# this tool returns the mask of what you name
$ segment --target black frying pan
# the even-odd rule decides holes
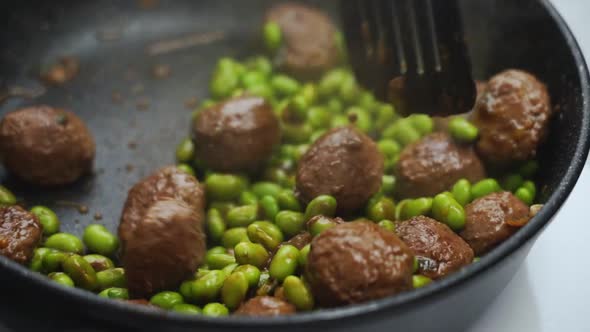
[[[97,139],[96,174],[68,187],[49,190],[27,186],[0,171],[0,180],[28,204],[45,204],[55,209],[62,221],[62,230],[79,234],[87,223],[94,222],[94,213],[102,214],[102,223],[115,232],[126,192],[131,185],[160,166],[173,163],[173,148],[187,133],[190,112],[183,103],[191,97],[205,98],[210,71],[218,57],[225,56],[246,56],[256,52],[256,37],[263,8],[272,1],[217,1],[161,0],[157,9],[141,10],[135,1],[14,1],[0,3],[0,87],[39,88],[37,77],[40,67],[63,55],[76,55],[81,63],[81,73],[64,87],[51,88],[34,99],[10,98],[0,108],[0,115],[23,105],[42,103],[69,108],[86,121]],[[484,79],[505,68],[514,67],[531,71],[547,83],[555,106],[559,110],[552,123],[550,136],[540,155],[541,170],[537,179],[541,185],[540,196],[547,206],[529,224],[477,264],[420,290],[360,305],[272,319],[229,318],[220,320],[149,311],[144,308],[106,300],[79,289],[65,289],[40,276],[0,256],[1,321],[8,326],[63,331],[80,326],[95,327],[132,326],[144,329],[170,327],[196,331],[301,331],[317,328],[327,331],[458,330],[468,325],[508,282],[521,264],[538,234],[554,215],[570,193],[581,171],[588,152],[588,132],[590,121],[588,73],[579,48],[565,24],[547,1],[480,1],[464,0],[462,4],[475,77]],[[188,40],[197,45],[153,55],[162,40]],[[159,63],[171,65],[172,76],[164,80],[151,79],[151,68]],[[90,207],[86,215],[62,202],[78,202]],[[113,102],[113,93],[121,93],[124,103]],[[147,110],[139,112],[137,104],[149,101]],[[335,12],[325,0],[321,5]]]

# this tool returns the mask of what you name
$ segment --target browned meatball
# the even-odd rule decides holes
[[[193,273],[202,261],[206,250],[206,241],[203,227],[205,198],[203,189],[195,178],[173,167],[166,167],[139,182],[129,192],[123,211],[119,228],[119,235],[122,246],[121,260],[125,269],[130,293],[135,297],[145,297],[163,289],[173,288]]]
[[[465,227],[459,234],[471,247],[478,256],[484,254],[509,237],[517,231],[518,227],[509,226],[509,224],[522,224],[530,218],[529,213],[529,207],[521,201],[510,192],[502,192],[498,193],[493,193],[478,199],[469,204],[465,207],[466,221]]]
[[[270,105],[263,98],[246,96],[231,99],[223,103],[215,105],[198,113],[193,123],[192,132],[197,156],[206,166],[215,170],[231,172],[256,170],[271,154],[274,147],[280,143],[280,133],[279,122]]]
[[[337,201],[337,209],[339,213],[344,214],[354,211],[364,206],[367,200],[379,190],[383,173],[383,158],[376,145],[369,137],[352,126],[332,129],[317,140],[313,144],[303,156],[299,162],[296,178],[296,190],[303,201],[308,202],[319,195],[326,194],[334,196]]]
[[[23,264],[27,263],[31,258],[36,247],[40,243],[42,235],[42,227],[36,216],[20,207],[21,206],[9,206],[5,207],[0,207],[0,254],[18,263]]]
[[[396,231],[401,240],[411,249],[418,258],[420,263],[419,270],[421,274],[433,279],[437,279],[445,276],[472,262],[474,255],[473,251],[465,241],[451,230],[448,226],[433,219],[423,216],[418,216],[402,222],[397,225]]]
[[[235,312],[236,315],[255,316],[269,316],[288,315],[296,312],[296,308],[291,304],[281,299],[270,296],[258,296],[248,300],[248,301],[242,304]]]
[[[277,59],[282,69],[297,77],[307,79],[317,78],[323,72],[333,67],[339,63],[340,58],[338,45],[336,41],[336,27],[329,17],[317,9],[296,3],[284,3],[275,6],[268,10],[266,17],[267,22],[271,21],[277,23],[281,28],[283,39],[282,49],[277,54]]]
[[[386,297],[412,288],[413,256],[410,249],[392,232],[386,230],[371,222],[365,221],[356,221],[338,225],[323,232],[312,240],[307,266],[307,276],[314,294],[321,305],[330,307],[355,303]]]
[[[477,144],[477,150],[484,160],[501,166],[517,161],[524,161],[535,157],[538,145],[546,135],[548,125],[551,114],[550,98],[546,86],[530,74],[519,70],[507,70],[496,75],[490,79],[484,92],[476,103],[472,120],[479,129],[480,138]]]
[[[428,135],[420,140],[405,147],[401,154],[395,170],[397,178],[397,193],[401,198],[430,197],[449,189],[458,179],[467,178],[471,183],[485,178],[485,171],[481,162],[470,146],[460,145],[454,142],[450,136],[442,132]]]
[[[0,123],[0,156],[7,169],[19,177],[28,182],[41,185],[61,185],[73,182],[91,171],[95,154],[95,142],[90,132],[81,119],[74,114],[64,110],[47,106],[31,106],[7,114]]]

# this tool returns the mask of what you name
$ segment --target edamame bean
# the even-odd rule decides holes
[[[358,107],[353,106],[348,109],[347,115],[350,122],[354,124],[354,126],[360,130],[365,133],[369,133],[372,129],[372,121],[370,116],[368,112]],[[350,119],[355,119],[353,120]]]
[[[42,259],[41,270],[46,273],[48,273],[62,270],[62,265],[66,258],[67,258],[72,254],[53,250],[43,255]]]
[[[382,196],[380,197],[375,197],[369,201],[366,212],[369,219],[375,222],[378,222],[384,219],[391,219],[395,218],[395,206],[393,201],[386,197]]]
[[[197,315],[202,313],[200,308],[194,305],[185,303],[179,303],[172,306],[171,310],[178,313],[193,315]]]
[[[239,203],[242,205],[253,205],[258,204],[258,199],[256,195],[253,192],[249,191],[244,191],[240,193]]]
[[[397,203],[395,210],[395,220],[399,220],[398,221],[402,220],[402,211],[406,203],[410,201],[410,199],[405,199]]]
[[[312,293],[309,288],[302,280],[295,276],[290,276],[286,277],[283,283],[284,293],[286,299],[296,307],[300,311],[307,311],[313,309],[314,305],[314,299]]]
[[[103,290],[98,294],[99,296],[111,299],[118,299],[125,300],[129,299],[128,290],[125,288],[112,287],[114,288],[108,288]]]
[[[466,119],[460,116],[456,116],[451,119],[448,124],[448,129],[450,134],[456,141],[468,143],[476,140],[478,136],[478,128],[472,124]]]
[[[90,264],[79,255],[71,255],[63,261],[62,266],[65,273],[74,281],[75,285],[81,288],[88,290],[93,290],[97,288],[98,284],[96,273]]]
[[[307,120],[313,129],[324,129],[329,127],[331,120],[331,116],[329,112],[325,107],[321,106],[314,106],[308,109]]]
[[[391,175],[383,175],[382,178],[382,182],[381,186],[380,191],[382,194],[390,196],[394,193],[396,180],[395,176]]]
[[[277,201],[281,210],[287,210],[292,211],[299,212],[302,210],[301,206],[299,202],[295,196],[292,190],[282,190],[278,195],[277,197]]]
[[[259,204],[262,214],[263,219],[274,221],[275,217],[279,211],[280,210],[279,205],[276,198],[268,195],[261,198]]]
[[[233,248],[237,244],[243,242],[250,242],[247,233],[247,229],[244,227],[238,227],[236,228],[229,229],[224,232],[221,241],[223,247],[228,248]]]
[[[98,285],[98,289],[100,290],[113,287],[126,288],[126,279],[125,270],[122,268],[113,268],[111,269],[104,270],[96,273],[96,277]]]
[[[286,277],[294,274],[297,268],[298,264],[299,254],[299,250],[295,247],[291,245],[285,244],[279,248],[270,262],[269,271],[271,277],[279,281],[283,281]]]
[[[81,240],[72,234],[66,233],[57,233],[50,236],[46,241],[44,245],[45,247],[67,252],[79,254],[83,253],[84,247]]]
[[[423,287],[431,283],[432,281],[432,279],[422,275],[413,275],[412,282],[413,282],[413,286],[415,289],[418,288]]]
[[[326,104],[327,109],[328,109],[331,114],[337,114],[342,112],[344,108],[344,106],[341,100],[335,97],[329,99]]]
[[[378,141],[377,145],[381,153],[387,158],[391,158],[398,155],[400,153],[401,149],[400,145],[394,140],[392,139],[383,139],[379,141]]]
[[[328,229],[337,225],[337,223],[331,218],[323,216],[321,216],[321,215],[309,220],[307,223],[307,228],[311,235],[315,237],[324,231]]]
[[[275,100],[275,98],[274,93],[272,89],[268,84],[264,83],[262,84],[256,84],[249,87],[245,90],[248,92],[252,95],[261,97],[274,104]]]
[[[227,219],[227,223],[230,228],[239,227],[243,227],[247,226],[256,220],[258,215],[258,206],[254,205],[247,205],[243,206],[235,207],[228,211],[226,219]]]
[[[282,132],[284,141],[289,143],[296,144],[301,144],[309,142],[310,138],[313,133],[313,129],[309,123],[293,124],[283,123],[282,128]]]
[[[220,303],[214,302],[210,303],[209,303],[203,307],[202,312],[203,315],[213,317],[218,317],[225,316],[229,315],[229,311],[226,306]]]
[[[289,186],[289,175],[284,169],[276,167],[271,167],[273,168],[267,168],[265,172],[264,171],[263,179],[266,180],[274,182],[279,184],[282,186]],[[283,160],[285,161],[281,161],[281,163],[287,164],[291,164],[293,162],[289,160]]]
[[[519,173],[525,178],[531,178],[535,175],[539,168],[539,163],[535,160],[531,160],[526,162],[519,168]]]
[[[232,255],[225,253],[217,253],[213,254],[208,254],[207,257],[207,264],[210,268],[215,269],[222,269],[227,266],[235,263],[235,259]]]
[[[328,72],[323,76],[318,85],[318,92],[321,97],[328,97],[334,95],[340,88],[343,82],[349,75],[345,70],[341,69],[335,69]]]
[[[223,271],[219,270],[213,270],[192,283],[192,291],[191,291],[193,298],[197,301],[201,303],[206,303],[215,300],[218,296],[220,292],[224,282],[227,276]]]
[[[377,130],[381,132],[387,127],[392,124],[396,117],[395,110],[393,106],[389,104],[380,104],[377,109],[376,113],[375,126]]]
[[[347,75],[345,79],[341,82],[339,90],[339,96],[345,103],[352,104],[356,101],[360,93],[360,89],[353,75]]]
[[[238,76],[235,72],[227,71],[216,71],[213,75],[209,85],[210,93],[212,97],[218,100],[221,100],[230,96],[235,89],[239,87],[239,81]]]
[[[58,283],[64,286],[69,287],[74,287],[74,281],[66,274],[62,272],[53,272],[48,275],[49,278]]]
[[[105,226],[98,224],[89,224],[85,229],[83,235],[83,240],[89,250],[96,253],[109,256],[115,253],[119,246],[119,241],[117,237],[111,233],[109,231]]]
[[[306,221],[304,215],[299,212],[285,210],[278,213],[275,219],[275,223],[280,229],[287,237],[291,237],[301,232],[305,226]]]
[[[394,231],[396,230],[396,227],[394,222],[390,220],[384,219],[379,222],[378,225],[387,230]]]
[[[519,174],[510,174],[505,177],[502,181],[502,185],[501,186],[504,190],[512,192],[516,191],[524,182],[524,181],[523,177]]]
[[[171,309],[175,305],[180,304],[184,302],[182,295],[176,292],[170,291],[163,291],[156,294],[151,297],[150,302],[153,305],[167,310]]]
[[[58,232],[60,227],[60,222],[56,214],[50,209],[44,206],[36,206],[31,208],[30,212],[35,215],[38,219],[43,228],[43,233],[46,237],[54,234]]]
[[[527,189],[530,191],[533,198],[533,200],[535,196],[536,198],[536,194],[537,192],[535,183],[531,181],[525,181],[522,185],[522,187]]]
[[[236,273],[238,272],[244,274],[248,282],[249,288],[253,288],[257,286],[260,278],[261,273],[259,269],[255,266],[248,264],[244,264],[246,265],[241,265],[237,267],[234,271]]]
[[[396,140],[399,143],[404,146],[419,140],[421,137],[420,133],[415,129],[407,119],[402,119],[395,122],[391,125],[384,129],[383,134],[382,133],[383,138],[388,138]]]
[[[17,200],[13,193],[5,187],[1,185],[0,186],[0,207],[3,206],[8,206],[16,204]]]
[[[471,186],[470,182],[466,179],[460,179],[452,186],[451,192],[456,201],[463,206],[464,206],[471,202]]]
[[[274,224],[270,222],[264,221],[256,221],[247,227],[247,231],[248,237],[252,242],[262,244],[267,250],[272,251],[278,247],[283,241],[283,235],[279,227]]]
[[[32,258],[29,264],[29,268],[33,271],[37,272],[41,272],[43,269],[43,260],[46,255],[51,252],[56,252],[54,251],[56,250],[48,248],[41,247],[34,249],[34,253]]]
[[[245,62],[248,69],[256,70],[264,73],[268,76],[272,73],[273,67],[271,62],[268,57],[262,56],[257,56],[250,58]]]
[[[192,176],[196,176],[196,174],[193,168],[189,165],[185,163],[181,163],[176,165],[176,168],[180,171]]]
[[[337,205],[336,199],[332,196],[328,195],[320,195],[310,201],[306,208],[305,213],[305,219],[306,221],[317,215],[321,215],[329,217],[334,217]]]
[[[300,251],[298,262],[300,267],[303,268],[307,265],[308,257],[311,246],[312,245],[308,244],[304,246]]]
[[[534,196],[532,194],[530,190],[524,187],[521,187],[516,190],[515,195],[518,198],[523,202],[528,205],[532,204],[534,200]]]
[[[226,275],[227,276],[229,276],[238,266],[238,264],[237,263],[233,263],[228,265],[227,265],[221,269]]]
[[[367,91],[362,91],[360,94],[358,101],[358,106],[363,109],[368,110],[372,110],[376,103],[376,100],[374,96],[371,92]]]
[[[275,91],[279,95],[284,97],[293,95],[295,93],[300,89],[300,85],[298,81],[286,75],[278,74],[273,77],[270,82],[271,86]]]
[[[245,264],[249,264],[259,268],[264,268],[269,258],[269,254],[266,249],[262,245],[255,243],[246,242],[242,242],[237,244],[234,248],[234,254],[237,262],[242,265]]]
[[[433,119],[429,116],[425,114],[411,114],[407,119],[416,130],[423,136],[428,134],[432,132],[434,128],[434,123]]]
[[[254,86],[264,84],[266,83],[266,74],[262,72],[255,70],[251,70],[246,72],[245,72],[240,79],[242,87],[248,89]]]
[[[272,52],[276,52],[281,46],[282,42],[282,32],[280,27],[277,23],[273,22],[267,22],[263,27],[263,33],[265,46],[268,50]]]
[[[349,120],[347,116],[345,115],[336,115],[332,117],[331,125],[331,128],[334,128],[341,127],[349,125]]]
[[[301,158],[307,151],[309,149],[309,145],[307,144],[301,144],[296,146],[294,152],[293,157],[295,162],[298,162]]]
[[[177,162],[184,163],[190,162],[194,159],[195,149],[193,141],[189,138],[184,138],[178,145],[176,149],[176,158]]]
[[[226,218],[227,214],[232,208],[237,207],[235,206],[237,205],[232,202],[228,202],[214,201],[208,204],[210,209],[217,209],[221,214],[222,218]]]
[[[206,220],[206,228],[208,237],[212,242],[217,243],[220,241],[223,235],[226,230],[226,226],[224,221],[219,210],[215,209],[216,208],[212,208],[208,210]]]
[[[463,207],[449,194],[442,193],[435,196],[432,205],[432,214],[435,219],[446,224],[454,231],[459,231],[464,227],[465,223],[465,215]]]
[[[239,197],[240,193],[246,188],[246,181],[242,178],[236,175],[215,173],[208,176],[205,181],[207,198],[213,201],[217,200],[226,201],[231,201]]]
[[[401,214],[400,216],[401,220],[406,220],[416,216],[424,215],[428,215],[432,209],[433,199],[428,197],[419,198],[406,201],[401,210]]]
[[[259,199],[265,196],[271,196],[276,198],[281,191],[283,190],[280,185],[270,182],[258,182],[254,184],[253,184],[251,188],[251,190]]]
[[[245,275],[240,272],[236,272],[227,277],[222,287],[221,292],[221,297],[222,301],[228,308],[233,310],[238,307],[241,302],[245,299],[248,289],[249,285],[248,281]]]
[[[471,199],[474,200],[495,192],[501,191],[501,187],[495,179],[489,178],[480,181],[471,186]]]
[[[82,256],[93,268],[96,272],[99,272],[105,270],[110,269],[115,267],[113,261],[107,257],[101,255],[95,254],[91,254],[89,255]]]

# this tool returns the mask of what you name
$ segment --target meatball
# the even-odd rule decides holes
[[[7,206],[5,207],[0,207],[0,254],[20,264],[25,264],[32,258],[34,250],[41,240],[42,236],[42,227],[36,216],[20,207],[21,206]]]
[[[296,178],[296,190],[302,201],[307,202],[320,195],[325,194],[334,196],[337,201],[337,209],[340,214],[350,213],[363,207],[368,199],[379,190],[383,173],[383,158],[376,145],[368,136],[351,126],[332,129],[317,140],[302,157],[299,163]]]
[[[304,79],[316,79],[320,74],[340,63],[340,55],[336,37],[337,29],[329,17],[317,9],[296,3],[284,3],[272,7],[266,14],[266,22],[276,22],[282,30],[283,44],[277,55],[278,63],[283,70],[297,77]]]
[[[397,225],[396,231],[401,240],[411,249],[418,258],[420,263],[419,270],[421,274],[433,279],[437,279],[445,276],[471,263],[473,259],[474,255],[473,251],[465,241],[451,230],[448,226],[433,219],[423,216],[418,216],[402,222]]]
[[[255,171],[271,154],[274,147],[280,143],[280,133],[279,122],[270,105],[263,98],[246,96],[231,99],[225,102],[213,106],[198,113],[193,123],[192,131],[197,157],[208,167],[218,171],[234,172],[241,171]]]
[[[269,316],[288,315],[296,312],[295,306],[279,298],[268,296],[258,296],[248,300],[248,301],[242,304],[235,312],[236,315],[255,316]]]
[[[206,249],[206,241],[203,227],[205,198],[203,189],[195,178],[173,167],[166,167],[139,182],[129,192],[122,215],[119,227],[119,235],[122,247],[121,260],[125,269],[130,293],[135,297],[146,297],[160,290],[173,288],[192,274],[203,260]]]
[[[470,246],[478,256],[484,254],[516,232],[520,228],[511,226],[509,224],[524,224],[523,220],[525,221],[529,219],[529,207],[526,205],[510,192],[502,192],[498,193],[493,193],[478,199],[469,204],[465,207],[466,221],[465,227],[459,234]]]
[[[496,75],[490,79],[483,93],[476,103],[472,120],[479,129],[480,138],[477,144],[477,151],[483,159],[495,165],[502,166],[519,161],[524,161],[535,157],[538,146],[546,135],[547,129],[551,114],[550,98],[546,86],[530,74],[519,70],[507,70]]]
[[[464,178],[474,182],[485,178],[485,171],[482,163],[471,147],[460,145],[454,142],[450,136],[445,133],[440,132],[427,135],[419,141],[408,145],[401,153],[395,170],[397,178],[397,194],[403,198],[430,197],[448,189],[458,180]]]
[[[355,303],[381,298],[407,290],[412,289],[413,256],[410,249],[392,232],[384,229],[370,221],[355,221],[338,225],[323,232],[312,241],[307,264],[307,276],[314,294],[321,305],[330,307]]]
[[[81,119],[74,114],[64,110],[47,106],[31,106],[7,114],[0,123],[0,156],[6,168],[17,176],[30,183],[41,185],[64,185],[75,181],[83,175],[91,172],[95,155],[95,142],[90,132]]]

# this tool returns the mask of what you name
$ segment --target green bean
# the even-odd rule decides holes
[[[358,106],[363,109],[368,110],[369,110],[373,109],[376,103],[376,100],[374,96],[371,92],[367,91],[362,91],[360,94],[358,101]]]
[[[13,193],[5,187],[1,185],[0,186],[0,207],[3,206],[8,206],[16,204],[17,200]]]
[[[46,237],[54,234],[58,232],[60,227],[60,222],[56,214],[50,209],[44,206],[36,206],[31,208],[30,212],[35,215],[38,219],[43,228],[43,233]]]
[[[179,171],[183,172],[192,176],[196,176],[196,174],[193,168],[189,165],[185,163],[179,163],[181,164],[177,164],[176,167]]]
[[[272,52],[276,52],[281,46],[282,42],[282,32],[280,27],[277,23],[273,22],[269,22],[264,25],[263,29],[263,33],[265,46],[268,50]]]
[[[464,142],[468,143],[476,140],[479,134],[478,132],[478,128],[472,124],[466,119],[460,116],[456,116],[451,119],[448,124],[448,129],[451,136],[456,140],[460,142]]]
[[[185,303],[179,303],[174,305],[169,309],[171,310],[178,313],[192,315],[198,315],[202,313],[200,308],[194,305]]]
[[[345,103],[352,104],[355,102],[359,95],[360,89],[353,75],[348,75],[341,83],[339,90],[339,96]]]
[[[214,300],[218,297],[224,282],[227,276],[223,271],[219,270],[213,270],[192,283],[192,296],[197,302],[202,303],[206,303]]]
[[[191,162],[194,158],[195,153],[195,149],[193,141],[189,138],[184,138],[178,145],[176,149],[176,158],[177,162],[184,163]]]
[[[331,96],[335,94],[340,90],[342,83],[346,78],[351,75],[342,69],[335,69],[328,72],[323,76],[318,85],[318,91],[319,95],[323,97],[327,97]]]
[[[299,212],[302,210],[301,206],[299,202],[295,196],[292,190],[282,190],[277,196],[277,201],[281,210],[287,210],[292,211]]]
[[[371,199],[368,204],[366,213],[368,218],[373,221],[378,222],[384,219],[391,219],[395,218],[395,207],[394,202],[390,199],[386,197],[382,196],[380,197],[378,196]]]
[[[237,244],[234,248],[234,254],[237,262],[242,265],[247,264],[252,265],[259,268],[263,268],[267,263],[269,256],[269,254],[266,249],[262,245],[254,243],[242,242]]]
[[[456,201],[463,206],[471,202],[471,186],[470,182],[466,179],[460,179],[452,186],[451,192]]]
[[[214,253],[212,254],[207,254],[206,259],[207,264],[210,268],[215,269],[221,269],[236,262],[235,258],[230,254],[224,253]]]
[[[285,296],[289,302],[293,304],[300,311],[307,311],[313,309],[314,305],[314,299],[312,293],[310,289],[302,280],[295,276],[290,275],[286,277],[283,283],[284,291]]]
[[[378,131],[383,131],[387,127],[392,124],[396,117],[395,110],[391,104],[380,104],[377,109],[376,113],[375,126]]]
[[[344,108],[344,106],[341,100],[335,97],[331,98],[327,101],[326,106],[328,110],[331,114],[337,114],[342,112]]]
[[[223,247],[228,248],[233,248],[237,244],[241,242],[250,242],[247,233],[247,229],[244,227],[238,227],[236,228],[229,229],[224,232],[221,241]]]
[[[278,95],[283,96],[290,96],[297,92],[300,88],[300,85],[298,81],[286,75],[278,74],[272,78],[270,83],[272,87]]]
[[[182,295],[176,292],[170,291],[163,291],[153,295],[150,299],[150,303],[155,306],[168,310],[172,308],[174,305],[183,303],[184,301]]]
[[[472,185],[471,190],[471,196],[472,200],[474,200],[495,192],[501,191],[501,187],[495,179],[489,178],[480,181]]]
[[[240,79],[242,87],[248,89],[254,86],[264,84],[266,83],[266,74],[262,72],[255,70],[249,70],[242,75]]]
[[[522,187],[527,189],[530,191],[533,198],[535,197],[537,192],[535,183],[531,181],[525,181],[522,185]]]
[[[396,156],[400,153],[401,149],[400,145],[395,141],[392,139],[383,139],[379,141],[378,141],[377,145],[380,151],[386,158],[390,158]]]
[[[97,283],[100,290],[113,287],[117,287],[126,288],[126,279],[125,270],[122,268],[113,268],[97,272],[96,275]]]
[[[531,178],[535,175],[539,168],[539,163],[535,160],[531,160],[526,162],[519,168],[519,173],[525,178]]]
[[[384,195],[390,196],[394,194],[396,180],[395,176],[391,175],[383,175],[382,178],[382,182],[380,190],[380,192]]]
[[[429,134],[433,131],[434,127],[434,123],[433,119],[429,116],[425,114],[412,114],[407,118],[411,125],[423,136]]]
[[[241,265],[237,267],[234,271],[236,273],[238,272],[244,274],[248,282],[249,288],[253,288],[257,286],[260,278],[261,273],[259,269],[255,266],[248,264],[244,264],[246,265]]]
[[[379,221],[378,225],[387,230],[391,231],[395,231],[396,229],[395,223],[390,220],[385,219],[380,221]]]
[[[304,246],[300,251],[298,262],[298,263],[301,268],[305,268],[306,264],[307,266],[308,256],[312,245],[308,244]]]
[[[296,144],[300,144],[309,142],[310,138],[313,133],[313,129],[309,123],[293,124],[283,123],[282,128],[283,139],[289,143]]]
[[[86,255],[82,257],[93,267],[93,269],[97,272],[98,272],[109,269],[115,267],[113,261],[107,257],[101,255],[95,254],[89,254],[91,255]]]
[[[354,125],[358,129],[365,133],[369,133],[372,129],[372,121],[370,116],[368,112],[356,106],[348,107],[347,114],[348,118]],[[355,119],[352,121],[349,119]]]
[[[320,215],[314,217],[307,222],[307,226],[308,230],[311,234],[314,237],[318,235],[324,231],[337,225],[337,223],[331,218]]]
[[[41,269],[44,273],[48,273],[62,270],[62,265],[66,258],[67,258],[72,254],[53,250],[54,249],[50,249],[50,251],[44,254],[42,258]]]
[[[264,219],[274,221],[275,217],[280,210],[280,208],[276,198],[272,196],[267,195],[262,197],[259,202],[259,206],[261,210]]]
[[[412,281],[413,283],[413,287],[416,288],[414,289],[423,287],[431,283],[432,281],[432,279],[422,275],[413,275]]]
[[[435,219],[439,221],[444,223],[452,229],[452,230],[457,231],[461,230],[465,224],[465,213],[463,208],[450,194],[442,193],[435,196],[432,205],[432,214]]]
[[[332,128],[343,127],[349,125],[349,120],[347,116],[345,115],[336,115],[332,117],[332,119],[330,127]]]
[[[291,237],[301,232],[305,226],[306,221],[304,215],[299,212],[285,210],[280,212],[279,212],[275,218],[275,223],[279,228],[287,237]]]
[[[53,252],[57,252],[53,249],[41,247],[40,247],[34,250],[34,253],[32,258],[29,264],[29,268],[33,271],[37,272],[41,272],[43,269],[43,262],[44,258],[47,254]]]
[[[270,262],[269,271],[271,277],[279,281],[283,281],[286,277],[294,274],[297,268],[298,264],[299,254],[299,250],[295,246],[284,244],[279,248]]]
[[[268,195],[276,198],[278,195],[283,189],[278,185],[274,183],[270,182],[258,182],[254,184],[253,184],[251,188],[251,191],[259,198],[261,198]]]
[[[210,303],[209,303],[203,307],[202,312],[203,315],[213,317],[218,317],[225,316],[229,315],[229,311],[226,306],[220,303],[214,302]]]
[[[231,228],[248,226],[250,224],[255,221],[258,215],[258,206],[252,205],[241,206],[235,207],[229,210],[226,218],[228,226]]]
[[[125,300],[129,299],[128,290],[125,288],[120,288],[115,287],[111,288],[108,288],[101,291],[98,295],[99,296],[111,299],[118,299]]]
[[[253,205],[258,204],[258,199],[256,195],[253,192],[249,191],[242,191],[240,195],[239,202],[242,205]]]
[[[248,280],[244,274],[240,272],[236,272],[227,277],[223,285],[221,290],[221,294],[222,302],[230,309],[236,309],[239,305],[246,297],[249,286]]]
[[[416,216],[427,215],[429,214],[432,208],[433,203],[433,199],[428,197],[421,197],[423,198],[418,198],[410,200],[407,200],[401,209],[401,213],[400,216],[401,220],[406,220]]]
[[[215,209],[216,208],[212,208],[207,211],[206,224],[206,228],[208,237],[212,242],[217,243],[220,241],[223,235],[226,230],[226,226],[224,221],[219,210]]]
[[[335,215],[337,204],[336,200],[333,196],[327,195],[320,195],[310,201],[306,208],[305,213],[305,219],[306,221],[317,215],[322,215],[328,217],[332,217]]]
[[[516,191],[524,182],[524,181],[523,177],[519,174],[510,174],[506,176],[505,176],[502,182],[501,186],[504,190],[512,192]]]
[[[524,187],[521,187],[516,190],[515,195],[518,198],[523,202],[528,205],[532,204],[534,200],[534,197],[532,193],[528,188]]]
[[[53,272],[48,275],[49,278],[58,283],[64,286],[69,287],[74,287],[74,281],[66,274],[62,272]]]
[[[63,269],[66,274],[71,277],[75,284],[79,287],[88,290],[93,290],[97,288],[98,284],[96,273],[90,264],[79,255],[71,255],[65,259],[62,264]]]
[[[395,122],[391,125],[384,129],[382,136],[385,138],[395,139],[399,143],[404,146],[419,140],[421,137],[420,133],[416,130],[408,120],[409,119],[402,119]]]
[[[307,120],[313,129],[324,129],[329,127],[331,120],[331,116],[329,112],[325,107],[321,106],[314,106],[308,109]]]
[[[96,253],[108,256],[113,255],[119,247],[119,241],[117,237],[111,233],[109,231],[105,226],[98,224],[89,224],[85,229],[83,235],[83,240],[89,250]]]
[[[69,252],[79,254],[83,253],[84,247],[81,240],[72,234],[66,233],[57,233],[50,236],[46,241],[44,247],[50,248],[66,252]]]
[[[247,233],[250,240],[254,243],[258,243],[264,246],[267,250],[272,251],[276,249],[283,241],[283,235],[279,227],[272,223],[267,221],[256,221],[247,227]]]
[[[239,197],[240,193],[246,188],[246,181],[242,178],[236,175],[215,173],[208,176],[205,181],[207,198],[213,201],[217,200],[226,201],[231,201]]]

